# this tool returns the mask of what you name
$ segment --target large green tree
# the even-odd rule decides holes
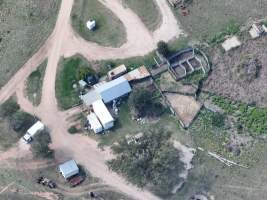
[[[154,98],[153,99],[154,93],[154,92],[150,90],[143,88],[136,88],[131,94],[129,100],[129,104],[132,109],[134,109],[135,112],[138,117],[156,117],[160,115],[163,111],[163,106],[159,101]]]
[[[116,155],[116,158],[108,162],[111,169],[126,176],[129,181],[141,187],[147,186],[147,185],[151,186],[154,191],[160,195],[166,195],[170,194],[175,185],[179,183],[180,179],[179,174],[185,168],[179,157],[179,151],[173,147],[173,144],[169,140],[171,136],[171,133],[162,130],[158,130],[149,131],[142,136],[138,141],[130,141],[125,138],[116,145],[112,147],[113,150]]]

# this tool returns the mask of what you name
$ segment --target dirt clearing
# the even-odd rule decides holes
[[[178,116],[178,117],[181,121],[185,127],[191,126],[190,125],[200,110],[202,106],[201,104],[196,101],[193,97],[189,96],[182,95],[173,93],[166,93],[165,95],[168,100]]]

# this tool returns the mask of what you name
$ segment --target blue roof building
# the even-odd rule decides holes
[[[101,97],[104,103],[108,103],[131,92],[132,90],[128,81],[123,77],[120,77],[116,79],[109,82],[99,83],[101,84],[94,85],[95,90]]]

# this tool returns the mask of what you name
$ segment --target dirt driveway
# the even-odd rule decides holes
[[[97,142],[87,137],[79,135],[70,135],[67,131],[68,125],[66,119],[69,113],[59,111],[55,94],[55,83],[57,67],[59,60],[61,56],[70,56],[78,53],[83,55],[89,60],[116,58],[124,58],[132,56],[145,55],[154,49],[158,40],[163,40],[167,41],[178,36],[182,33],[178,26],[174,16],[166,1],[159,0],[155,1],[158,3],[163,16],[163,24],[154,33],[150,33],[135,13],[128,9],[123,8],[119,0],[108,1],[102,0],[99,1],[113,11],[121,20],[126,28],[127,32],[127,42],[119,48],[112,48],[102,47],[94,43],[88,42],[84,40],[74,32],[70,24],[70,14],[74,0],[63,0],[61,6],[55,29],[44,45],[40,49],[17,73],[0,91],[0,102],[4,101],[15,92],[17,91],[18,101],[22,108],[29,113],[33,113],[33,108],[31,104],[22,94],[24,82],[28,76],[44,59],[48,57],[48,62],[44,79],[41,104],[34,109],[38,117],[51,129],[52,143],[52,147],[55,151],[56,161],[59,163],[72,158],[85,167],[96,177],[100,178],[107,184],[135,199],[157,200],[160,199],[148,191],[142,190],[130,184],[123,178],[108,169],[106,162],[113,155],[108,151],[101,151],[98,147]],[[18,153],[14,150],[14,156]]]

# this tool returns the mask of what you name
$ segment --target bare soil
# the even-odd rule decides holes
[[[267,49],[266,47],[267,43],[267,35],[255,40],[250,40],[244,41],[242,46],[236,49],[226,53],[222,53],[219,48],[213,50],[210,54],[211,61],[213,64],[213,68],[212,72],[210,76],[204,84],[204,90],[208,91],[231,98],[233,100],[240,101],[248,103],[254,103],[259,106],[267,106],[267,86],[266,82],[267,76],[267,59],[266,61]],[[254,80],[250,80],[243,74],[242,76],[242,71],[247,71],[245,63],[249,62],[249,59],[256,59],[259,63],[261,65],[261,69],[258,70],[257,76]]]
[[[188,127],[192,122],[200,110],[202,105],[193,98],[194,97],[177,94],[171,93],[165,94],[165,95],[168,100],[172,106],[172,107],[178,115],[178,116],[183,123],[185,127]]]

